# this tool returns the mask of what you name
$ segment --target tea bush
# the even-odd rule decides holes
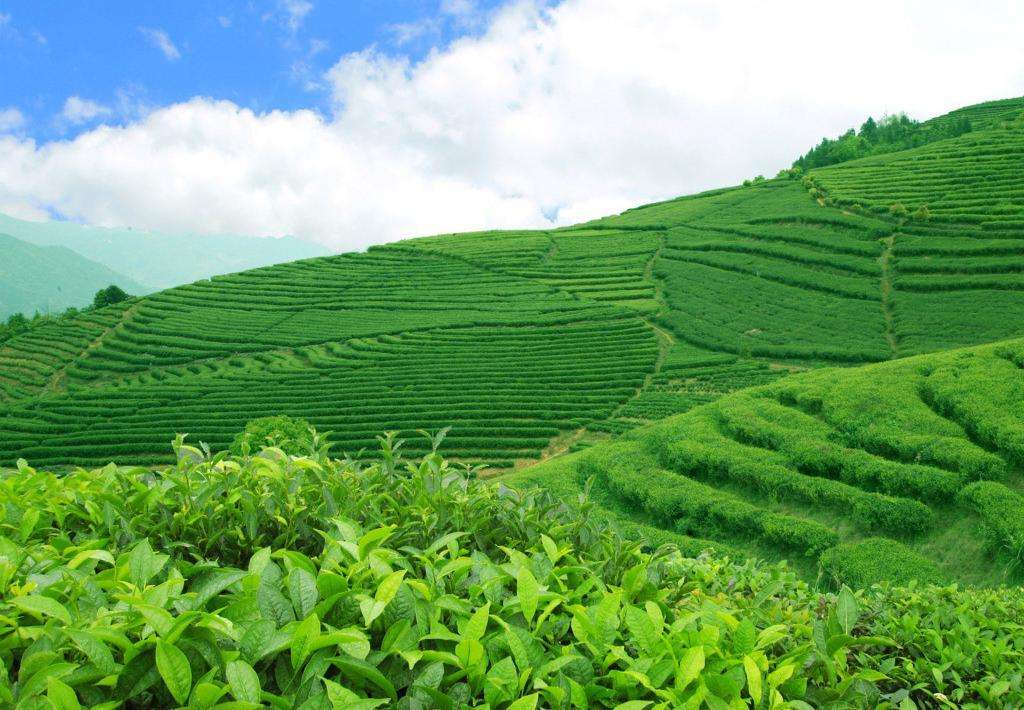
[[[232,454],[239,456],[246,455],[267,448],[278,448],[290,455],[301,456],[315,453],[324,445],[314,428],[307,422],[298,418],[279,415],[278,416],[256,419],[248,423],[243,431],[236,436],[229,449]]]
[[[892,584],[908,584],[915,581],[919,584],[944,582],[944,577],[934,563],[897,541],[885,538],[869,538],[858,542],[841,544],[825,551],[820,558],[821,566],[825,575],[855,587],[867,587],[878,582],[888,582]]]
[[[436,453],[405,461],[400,440],[382,436],[378,462],[367,466],[322,456],[292,457],[275,448],[247,458],[210,454],[177,441],[177,464],[165,471],[116,467],[57,476],[21,465],[0,480],[0,699],[11,707],[133,707],[422,708],[649,707],[925,707],[952,702],[975,705],[1024,701],[1019,672],[1023,602],[1019,592],[987,593],[935,587],[816,594],[784,568],[704,556],[688,559],[670,546],[649,552],[596,521],[585,501],[574,503],[472,479],[472,470],[453,466]],[[930,629],[947,628],[948,636],[938,639]]]
[[[1019,566],[1024,558],[1024,498],[1001,483],[990,481],[980,481],[971,484],[963,489],[959,495],[961,501],[975,510],[981,517],[984,522],[989,540],[992,546]]]
[[[1024,358],[1024,340],[1013,341],[853,368],[819,370],[779,378],[769,384],[728,394],[652,424],[619,429],[616,441],[596,441],[564,466],[542,463],[519,475],[551,490],[580,489],[593,477],[596,503],[613,517],[629,517],[659,534],[698,538],[773,559],[789,559],[808,581],[817,577],[821,560],[827,575],[853,585],[884,580],[935,579],[997,585],[1024,581],[1024,567],[1015,562],[1024,551],[1019,469],[1024,416],[1021,369]],[[878,535],[896,539],[903,545],[861,542]],[[1003,551],[987,555],[986,546]]]

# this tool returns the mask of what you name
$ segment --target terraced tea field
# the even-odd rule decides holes
[[[25,456],[39,465],[168,462],[167,442],[179,431],[218,448],[251,417],[267,413],[301,415],[330,435],[339,452],[373,448],[380,429],[435,429],[451,424],[448,455],[503,469],[582,447],[645,423],[796,372],[823,366],[848,366],[1024,335],[1023,126],[1008,120],[1018,106],[1012,100],[963,109],[979,129],[958,138],[813,171],[806,182],[782,178],[658,203],[578,226],[559,230],[438,235],[374,248],[365,253],[313,259],[213,278],[35,329],[0,346],[0,466]],[[927,204],[928,220],[890,213],[893,202],[903,202],[910,213]]]
[[[520,475],[520,484],[542,484],[568,495],[592,478],[596,495],[610,514],[643,525],[649,538],[703,538],[696,548],[719,545],[773,559],[788,558],[813,577],[820,561],[826,574],[860,587],[873,581],[946,580],[991,584],[1021,580],[1024,533],[1024,339],[843,370],[829,369],[796,375],[765,386],[744,390],[574,455],[540,465]]]

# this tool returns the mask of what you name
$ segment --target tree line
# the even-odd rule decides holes
[[[877,121],[870,116],[856,131],[853,127],[836,139],[823,138],[821,142],[792,164],[803,171],[865,157],[908,149],[936,141],[959,136],[972,130],[971,122],[966,116],[939,121],[921,123],[902,113],[886,115]]]

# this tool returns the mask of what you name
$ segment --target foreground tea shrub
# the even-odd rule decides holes
[[[369,466],[329,459],[320,453],[294,458],[275,448],[247,457],[211,456],[177,441],[178,464],[165,471],[112,467],[57,476],[22,465],[0,479],[0,703],[20,707],[111,707],[448,708],[901,707],[1019,704],[1024,698],[1020,676],[1024,604],[1018,591],[977,592],[935,587],[818,594],[782,567],[684,555],[670,546],[647,552],[596,522],[587,504],[483,482],[433,453],[414,461],[403,460],[400,441],[383,436],[379,463]]]
[[[244,456],[271,447],[278,448],[288,454],[297,456],[312,455],[324,450],[327,445],[312,426],[306,421],[300,418],[279,415],[252,420],[246,426],[234,439],[230,448],[232,454]]]

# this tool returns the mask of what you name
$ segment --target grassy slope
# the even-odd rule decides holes
[[[39,247],[0,232],[0,253],[4,256],[0,262],[0,320],[17,311],[30,315],[34,313],[60,312],[69,307],[82,307],[90,304],[96,291],[115,283],[130,293],[145,293],[152,289],[64,247]]]
[[[746,387],[769,383],[790,372],[828,365],[845,366],[1020,335],[1024,330],[1024,291],[1013,278],[1022,258],[1013,234],[972,222],[947,222],[939,204],[929,225],[898,224],[881,211],[855,211],[814,201],[797,181],[783,180],[680,198],[564,230],[436,236],[375,248],[371,252],[303,261],[235,274],[164,291],[121,307],[34,331],[0,348],[0,464],[25,455],[40,464],[166,461],[166,441],[179,430],[219,447],[251,416],[280,412],[308,417],[344,451],[372,447],[379,430],[454,427],[448,441],[451,455],[505,467],[574,448]],[[992,129],[996,145],[1015,146],[1019,129]],[[993,164],[1005,189],[1013,191],[1014,177]],[[959,264],[971,268],[973,281],[965,288]],[[927,173],[924,181],[947,182],[945,173]],[[813,177],[831,191],[825,171]],[[961,168],[955,163],[942,165],[950,175]]]
[[[788,558],[809,577],[817,574],[819,548],[808,554],[804,538],[781,538],[736,507],[748,503],[758,514],[786,515],[793,528],[809,521],[825,526],[840,543],[856,543],[878,536],[900,541],[888,558],[873,560],[879,578],[893,578],[918,555],[932,562],[943,578],[985,584],[1020,581],[1020,570],[1012,565],[1024,541],[1024,476],[1024,339],[996,344],[921,356],[851,369],[826,369],[796,375],[765,386],[742,391],[575,455],[536,466],[509,481],[550,486],[567,496],[577,490],[592,477],[595,497],[612,515],[645,524],[666,534],[699,534],[770,559]],[[675,495],[687,485],[695,488],[695,496]],[[639,471],[643,481],[628,478]]]

